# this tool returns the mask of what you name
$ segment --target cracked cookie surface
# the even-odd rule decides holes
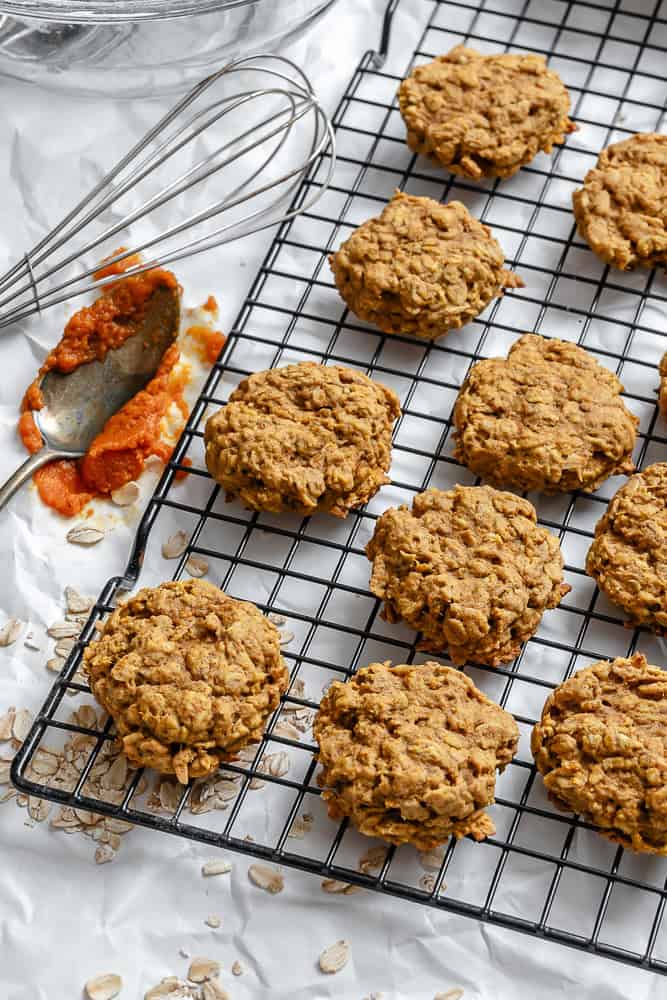
[[[399,87],[399,107],[407,129],[407,144],[413,151],[430,156],[450,171],[477,180],[483,177],[510,177],[541,152],[550,153],[553,146],[564,142],[566,134],[576,128],[569,119],[570,101],[568,91],[557,73],[547,68],[544,57],[533,54],[504,54],[483,55],[473,49],[458,45],[448,53],[414,69]]]
[[[597,663],[581,670],[558,687],[545,702],[540,722],[534,727],[531,740],[532,752],[551,799],[558,808],[579,813],[608,839],[638,852],[667,855],[667,672],[648,664],[643,655],[637,654],[631,658]]]
[[[475,363],[465,380],[454,407],[455,458],[495,486],[554,493],[578,489],[594,492],[609,476],[633,472],[632,455],[639,421],[626,407],[620,395],[623,387],[617,377],[580,346],[527,333],[513,344],[506,359],[494,358]]]
[[[386,333],[409,335],[430,341],[471,321],[506,287],[521,287],[524,283],[517,275],[504,269],[504,253],[488,228],[471,215],[462,203],[455,201],[443,204],[431,199],[397,192],[379,216],[370,219],[357,228],[329,259],[339,293],[353,313]]]
[[[206,464],[213,478],[224,488],[228,501],[238,497],[247,508],[275,512],[290,512],[308,515],[322,510],[344,519],[351,509],[367,502],[386,481],[391,461],[391,439],[393,423],[400,413],[399,400],[393,391],[356,370],[305,362],[254,374],[243,380],[231,395],[228,404],[208,419],[205,430]]]
[[[555,607],[570,588],[563,583],[563,562],[557,537],[537,524],[535,508],[525,499],[487,486],[468,487],[458,486],[449,491],[430,489],[414,498],[412,507],[389,508],[379,519],[365,553],[373,564],[370,590],[385,601],[381,617],[390,622],[404,621],[423,634],[423,648],[436,652],[447,651],[454,663],[474,662],[494,666],[514,659],[524,641],[534,634],[546,609]]]
[[[628,271],[638,266],[652,267],[667,265],[667,135],[639,132],[628,139],[610,146],[600,153],[596,167],[587,173],[583,187],[573,193],[573,207],[579,233],[597,255],[612,267]]]
[[[633,475],[616,493],[596,527],[595,537],[587,555],[586,570],[610,600],[624,610],[633,624],[645,625],[660,633],[667,631],[667,463],[656,463]]]
[[[519,732],[514,717],[486,697],[463,673],[432,661],[419,665],[391,665],[376,662],[358,671],[347,683],[333,683],[322,700],[314,726],[322,769],[318,779],[331,818],[347,817],[367,836],[379,837],[393,844],[410,843],[425,851],[443,843],[452,835],[480,840],[496,831],[484,808],[494,801],[496,769],[502,771],[516,752]]]
[[[287,687],[289,676],[280,652],[279,630],[252,604],[231,598],[207,581],[189,579],[144,589],[117,608],[105,622],[99,638],[88,646],[83,657],[92,692],[114,721],[125,754],[133,765],[152,767],[164,773],[174,773],[181,782],[210,773],[244,745],[260,739],[265,723]]]

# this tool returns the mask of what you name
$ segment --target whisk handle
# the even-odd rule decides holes
[[[57,458],[72,457],[71,453],[49,448],[45,446],[31,456],[11,475],[0,489],[0,510],[2,510],[17,491],[40,467]]]

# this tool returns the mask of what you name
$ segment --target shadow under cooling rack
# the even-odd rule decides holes
[[[483,843],[453,842],[423,857],[411,848],[387,849],[328,819],[317,786],[311,723],[324,688],[370,661],[420,662],[412,631],[384,623],[368,587],[368,565],[363,552],[379,513],[429,486],[444,488],[476,480],[452,459],[450,414],[456,394],[473,361],[505,353],[517,336],[529,330],[578,342],[618,374],[626,387],[626,403],[641,419],[636,459],[638,466],[666,457],[667,431],[656,407],[657,364],[665,348],[667,285],[658,272],[610,273],[576,237],[570,197],[604,146],[637,130],[661,130],[664,122],[667,9],[659,2],[578,3],[517,0],[476,4],[393,1],[394,27],[386,63],[372,51],[363,58],[335,113],[338,156],[333,182],[312,211],[281,227],[144,518],[127,574],[110,580],[13,766],[14,783],[28,794],[215,845],[554,940],[660,972],[667,973],[667,929],[663,921],[667,860],[626,853],[573,816],[553,810],[532,764],[528,736],[549,691],[573,671],[596,660],[643,650],[651,662],[663,662],[663,643],[647,632],[629,630],[583,570],[596,521],[621,480],[610,480],[596,495],[531,496],[541,522],[560,537],[571,592],[559,608],[548,613],[515,662],[503,668],[466,668],[480,688],[514,714],[522,731],[518,755],[498,779],[496,803],[490,808],[497,834]],[[180,578],[190,554],[205,556],[210,577],[227,591],[283,618],[291,686],[261,742],[214,776],[184,788],[152,774],[128,771],[117,788],[101,781],[114,750],[111,726],[80,707],[95,704],[78,670],[82,649],[119,594],[135,584],[142,564],[141,584],[159,583],[160,544],[174,530],[185,530],[189,543],[173,574]],[[248,372],[307,359],[356,366],[396,390],[403,410],[395,435],[391,481],[367,507],[343,520],[257,514],[225,502],[203,465],[202,434],[206,417]],[[435,345],[382,335],[345,311],[329,273],[327,256],[356,225],[377,212],[396,188],[442,200],[459,199],[491,227],[525,286],[495,302],[474,322]],[[541,155],[510,180],[473,184],[446,174],[407,149],[394,95],[407,64],[420,63],[462,42],[482,50],[541,51],[570,87],[578,130],[550,157]],[[46,782],[34,772],[40,747],[67,746],[74,765],[60,782]],[[406,9],[423,15],[424,27],[413,56],[401,50]],[[296,198],[301,202],[326,176],[327,162],[315,166]],[[186,459],[193,463],[186,484],[173,484]]]

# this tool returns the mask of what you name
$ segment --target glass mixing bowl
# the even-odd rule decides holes
[[[305,29],[336,0],[0,0],[0,73],[48,87],[96,95],[147,97],[186,87],[238,55],[270,49]]]

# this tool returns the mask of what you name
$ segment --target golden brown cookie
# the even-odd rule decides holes
[[[667,351],[661,359],[659,367],[660,380],[659,391],[659,406],[663,417],[667,418]]]
[[[595,538],[588,552],[586,570],[610,600],[624,609],[633,624],[645,625],[660,633],[667,630],[667,463],[656,463],[631,477],[617,492],[596,527]]]
[[[454,408],[455,457],[474,472],[497,486],[553,493],[577,489],[595,491],[609,476],[634,471],[632,456],[639,421],[626,407],[620,395],[623,388],[618,378],[582,348],[568,342],[526,334],[513,344],[506,359],[494,358],[475,363],[465,380]]]
[[[313,729],[322,770],[318,777],[331,818],[349,817],[361,833],[396,844],[411,843],[421,850],[429,850],[445,842],[451,835],[482,840],[496,831],[484,808],[493,802],[496,770],[502,771],[516,752],[519,733],[514,717],[486,697],[463,673],[435,662],[392,667],[388,663],[374,663],[362,669],[346,683],[335,682],[323,697]]]
[[[628,139],[610,146],[600,153],[596,167],[587,173],[583,187],[573,193],[573,207],[579,233],[595,253],[611,266],[627,271],[638,266],[653,267],[667,264],[667,135],[639,132]]]
[[[428,155],[452,172],[477,180],[484,176],[510,177],[542,151],[550,154],[553,145],[563,143],[566,134],[576,128],[569,119],[570,101],[568,92],[558,74],[548,68],[542,55],[501,54],[485,55],[460,45],[429,63],[416,67],[399,88],[399,107],[407,129],[407,144],[413,151]]]
[[[540,722],[533,728],[531,748],[552,802],[560,809],[579,813],[608,839],[636,851],[667,855],[667,673],[658,667],[648,665],[644,655],[637,654],[631,658],[597,663],[581,670],[558,687],[545,702]]]
[[[175,773],[180,783],[210,773],[244,745],[260,739],[269,714],[276,708],[288,682],[288,672],[281,655],[278,629],[252,604],[231,598],[209,582],[194,579],[144,589],[117,608],[105,622],[100,637],[85,650],[84,663],[94,695],[114,721],[124,751],[132,765],[153,767],[164,773]]]
[[[523,642],[535,633],[545,609],[556,607],[570,586],[563,584],[563,562],[557,538],[537,524],[535,508],[525,499],[488,487],[457,487],[447,492],[430,489],[414,498],[412,507],[389,508],[379,519],[365,553],[373,563],[370,591],[385,601],[382,615],[389,623],[403,620],[424,635],[423,648],[436,652],[447,651],[454,664],[473,662],[495,666],[515,658]]]
[[[392,425],[401,412],[396,393],[356,370],[305,362],[254,374],[243,380],[231,395],[228,404],[210,418],[205,427],[206,464],[213,478],[224,488],[228,501],[237,497],[250,509],[277,512],[288,511],[306,515],[322,510],[344,519],[351,509],[367,502],[388,479],[386,474],[390,466]]]
[[[430,341],[471,321],[506,287],[520,287],[524,283],[517,275],[504,269],[504,254],[489,228],[473,217],[462,203],[454,201],[444,205],[432,199],[397,192],[379,215],[360,225],[329,259],[339,293],[353,313],[386,333],[409,335]]]

